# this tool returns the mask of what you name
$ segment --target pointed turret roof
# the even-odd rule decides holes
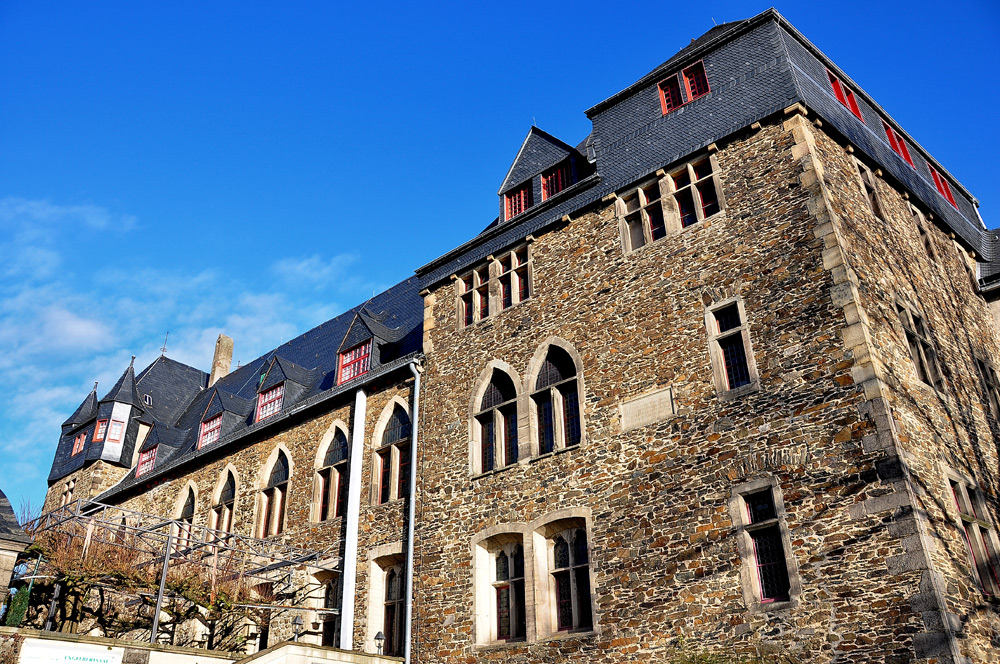
[[[19,524],[9,501],[6,497],[2,490],[0,490],[0,540],[27,544],[31,542],[31,538],[26,534]]]
[[[135,357],[133,356],[129,366],[109,392],[105,397],[101,399],[101,403],[112,401],[129,404],[141,409],[142,407],[135,385],[134,361]]]
[[[75,426],[87,422],[96,415],[98,404],[96,392],[98,383],[94,382],[94,387],[85,399],[69,418],[63,424],[63,426]]]

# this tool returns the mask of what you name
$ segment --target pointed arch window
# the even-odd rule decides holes
[[[277,458],[273,467],[266,487],[263,492],[263,509],[260,530],[262,537],[280,535],[283,531],[289,479],[289,462],[284,452],[279,450]]]
[[[579,444],[582,436],[579,389],[575,365],[569,354],[563,349],[557,346],[551,346],[537,378],[532,399],[537,437],[538,454],[546,454],[560,448],[568,448]]]
[[[557,630],[561,631],[581,629],[590,629],[592,625],[588,546],[585,528],[575,528],[561,532],[552,539],[552,560],[551,565]]]
[[[495,573],[494,587],[496,600],[496,640],[505,640],[524,639],[526,632],[524,554],[522,546],[518,544],[509,544],[497,552],[494,559]]]
[[[377,452],[377,502],[381,505],[392,500],[405,497],[409,493],[410,473],[410,440],[412,428],[410,417],[400,405],[396,404],[382,437],[381,445]]]
[[[193,489],[189,487],[187,491],[187,497],[182,507],[178,521],[177,550],[183,550],[189,548],[192,534],[196,499]]]
[[[318,472],[318,477],[320,497],[319,520],[323,521],[342,516],[346,513],[348,483],[348,461],[349,453],[347,436],[342,430],[338,428],[328,446],[323,462],[323,466]]]
[[[518,459],[518,434],[517,393],[513,382],[508,375],[495,369],[492,378],[485,392],[480,405],[480,411],[476,418],[476,425],[478,436],[478,449],[474,451],[478,456],[478,472],[484,473],[516,463]]]
[[[215,529],[227,533],[232,532],[236,487],[235,478],[232,472],[228,470],[226,481],[219,496],[217,503],[213,508]]]

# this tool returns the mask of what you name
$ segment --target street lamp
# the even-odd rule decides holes
[[[293,627],[294,631],[293,641],[298,642],[303,622],[301,615],[296,615],[292,622]]]
[[[381,655],[383,650],[384,643],[386,639],[385,635],[380,631],[379,631],[374,638],[377,647],[378,653],[376,654]]]

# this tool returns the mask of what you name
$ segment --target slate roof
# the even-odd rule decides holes
[[[509,222],[493,222],[476,237],[416,270],[428,288],[558,222],[563,215],[577,212],[661,169],[678,163],[711,144],[800,102],[820,117],[903,186],[986,263],[984,271],[1000,284],[1000,239],[982,226],[972,195],[890,117],[876,102],[772,8],[751,18],[715,26],[634,83],[586,110],[594,129],[576,149],[595,161],[597,172],[545,203],[537,204]],[[659,104],[658,82],[700,60],[704,63],[710,87],[709,93],[664,115]],[[827,68],[852,87],[866,121],[861,122],[835,99],[826,76]],[[910,167],[891,149],[882,128],[883,118],[909,143],[916,168]],[[952,207],[935,189],[927,163],[952,182],[959,208]],[[512,180],[508,172],[504,187]]]
[[[73,427],[86,422],[93,418],[97,411],[98,403],[96,393],[97,387],[97,383],[95,382],[94,388],[74,412],[62,425]]]
[[[142,407],[154,421],[173,425],[183,411],[190,403],[193,396],[208,385],[209,374],[205,372],[162,355],[140,373],[136,379],[136,389],[142,395],[149,395],[153,397],[151,405],[143,402]]]
[[[31,539],[20,526],[12,507],[9,501],[1,489],[0,491],[0,541],[13,542],[27,544],[31,543]]]
[[[126,403],[138,408],[142,408],[142,403],[136,390],[135,383],[136,381],[133,364],[131,362],[129,366],[105,397],[100,400],[100,403],[113,402]],[[132,360],[134,363],[134,355]]]
[[[578,150],[537,127],[532,126],[522,144],[497,193],[502,194],[524,182],[528,178],[541,172],[557,164],[573,153],[580,154]]]
[[[153,470],[136,479],[134,469],[120,482],[105,493],[102,499],[141,486],[207,454],[220,454],[227,447],[264,429],[276,427],[303,410],[344,393],[353,393],[358,387],[405,367],[408,362],[420,356],[422,336],[423,302],[418,291],[419,279],[411,277],[382,293],[267,353],[221,378],[208,389],[199,389],[175,418],[156,419],[141,450],[159,445]],[[356,327],[356,321],[364,321],[363,326],[373,341],[372,364],[369,373],[342,385],[336,385],[339,350],[349,330]],[[280,413],[258,422],[253,422],[258,393],[278,384],[284,383],[284,396]],[[197,450],[201,422],[222,413],[223,423],[219,441]],[[193,373],[186,368],[171,367],[166,361],[157,381],[166,381],[169,376],[180,376],[189,386],[201,379],[203,372]],[[140,386],[146,387],[146,375],[152,374],[159,359],[140,375]],[[154,407],[161,398],[154,393]]]

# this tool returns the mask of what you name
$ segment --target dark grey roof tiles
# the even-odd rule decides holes
[[[97,412],[98,404],[96,392],[97,388],[96,382],[93,389],[69,418],[63,424],[64,427],[68,426],[73,427],[77,426],[86,422],[93,418]]]
[[[27,535],[21,527],[10,503],[1,489],[0,491],[0,540],[19,543],[27,544],[31,542],[31,538]]]
[[[132,362],[105,397],[101,398],[101,403],[114,401],[115,402],[126,403],[141,409],[143,408],[143,404],[136,390],[134,368]]]
[[[148,404],[143,401],[143,407],[147,414],[155,421],[172,425],[200,391],[206,388],[209,375],[198,369],[161,355],[137,376],[136,381],[137,391],[144,397],[149,394],[153,403]]]
[[[579,154],[576,149],[548,133],[532,125],[522,144],[497,194],[502,194],[519,185],[535,175],[557,164],[573,153]]]

